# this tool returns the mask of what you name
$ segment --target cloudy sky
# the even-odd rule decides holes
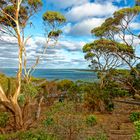
[[[47,10],[52,10],[59,11],[63,13],[68,20],[62,28],[63,34],[59,40],[56,47],[49,47],[46,54],[42,55],[40,63],[38,66],[40,68],[88,68],[88,64],[84,58],[84,55],[82,51],[82,48],[84,44],[93,40],[93,38],[90,33],[91,29],[98,26],[102,24],[106,18],[111,16],[117,10],[123,7],[129,7],[134,5],[134,0],[43,0],[44,5],[41,11],[36,15],[32,19],[33,25],[30,29],[29,26],[26,30],[26,35],[33,35],[32,39],[29,40],[27,45],[28,59],[28,64],[30,67],[41,53],[41,51],[45,44],[44,34],[42,20],[42,14]],[[11,37],[3,35],[0,41],[0,68],[9,67],[17,67],[18,62],[17,55],[18,51],[17,44],[15,39]],[[140,28],[139,23],[136,22],[132,24],[133,28]]]

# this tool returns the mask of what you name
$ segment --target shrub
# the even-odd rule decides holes
[[[125,89],[124,90],[124,86],[123,88],[121,84],[116,82],[117,81],[109,81],[105,88],[104,89],[105,91],[109,93],[112,98],[119,97],[125,97],[130,95],[129,91]]]
[[[129,115],[131,116],[129,117],[132,122],[134,122],[140,120],[140,112],[133,112]]]
[[[107,135],[105,133],[101,132],[99,133],[94,137],[90,137],[86,140],[108,140]]]
[[[55,103],[48,111],[47,109],[46,116],[46,117],[51,119],[47,120],[46,121],[47,125],[46,130],[50,132],[51,131],[56,136],[60,139],[69,139],[71,137],[73,139],[77,139],[77,138],[81,133],[85,127],[86,123],[85,125],[84,117],[80,114],[82,113],[80,112],[77,113],[75,110],[75,104],[72,102],[65,102],[61,103]],[[51,123],[51,125],[48,125],[48,122]]]
[[[13,95],[12,94],[15,90],[16,89],[16,85],[15,78],[9,77],[5,76],[7,75],[1,74],[0,75],[0,83],[3,88],[3,89],[7,96]]]
[[[0,140],[8,140],[4,137],[6,136],[0,135]]]
[[[57,83],[58,89],[60,89],[62,91],[67,91],[73,84],[73,82],[69,80],[62,80]]]
[[[39,92],[40,88],[36,86],[32,83],[29,84],[23,83],[22,84],[20,97],[19,95],[18,100],[21,106],[25,106],[24,105],[27,99],[31,99],[32,101],[36,96],[37,98],[37,96]]]
[[[49,135],[42,131],[35,132],[27,131],[29,132],[22,133],[19,135],[19,139],[22,140],[53,140],[55,139],[51,136],[49,136]]]
[[[0,127],[5,127],[9,119],[8,113],[6,112],[1,112],[0,115]]]
[[[88,86],[87,87],[85,90],[86,94],[85,92],[84,99],[85,107],[89,109],[91,111],[97,110],[101,112],[103,112],[108,109],[108,106],[111,101],[110,94],[109,96],[108,92],[103,91],[105,90],[100,89],[99,84],[95,84],[97,83],[93,84],[92,84]]]
[[[0,135],[0,140],[56,140],[56,138],[55,137],[51,135],[46,133],[45,131],[41,130],[38,131],[38,130],[33,131],[29,130],[31,131],[22,132],[18,132],[10,134],[2,135]]]
[[[96,116],[92,115],[89,115],[86,119],[86,124],[89,126],[94,126],[97,122]]]
[[[46,127],[51,125],[55,123],[54,122],[53,118],[49,117],[43,121],[43,123]]]
[[[132,136],[132,140],[140,140],[140,121],[138,121],[134,122],[134,123],[136,130],[136,131],[133,137]]]

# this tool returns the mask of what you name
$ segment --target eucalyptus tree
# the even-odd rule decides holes
[[[18,51],[19,49],[18,56],[18,68],[16,84],[16,90],[10,98],[7,98],[7,97],[2,87],[0,85],[0,99],[3,105],[7,108],[14,114],[15,118],[15,124],[17,129],[18,129],[22,128],[23,124],[22,113],[22,111],[18,103],[18,98],[20,94],[21,89],[22,71],[22,65],[23,51],[26,40],[24,40],[24,29],[28,23],[30,17],[34,14],[40,9],[42,5],[42,1],[40,0],[33,0],[35,1],[29,0],[4,0],[0,1],[0,23],[1,29],[0,27],[1,32],[12,36],[16,38],[18,43]]]
[[[45,39],[46,41],[44,49],[42,50],[42,54],[36,58],[36,60],[34,64],[28,69],[26,65],[27,61],[26,54],[25,52],[24,66],[25,78],[28,84],[30,82],[32,74],[34,71],[36,67],[39,63],[41,58],[41,55],[45,54],[48,47],[51,46],[51,47],[56,46],[59,36],[62,34],[62,30],[59,29],[63,24],[64,23],[66,22],[66,18],[60,13],[55,11],[46,11],[43,15],[42,17],[44,26],[45,35]]]
[[[97,71],[100,78],[100,88],[103,88],[104,86],[104,78],[105,78],[107,74],[109,74],[112,69],[116,69],[116,68],[121,66],[123,65],[123,61],[122,60],[119,56],[119,55],[127,57],[133,57],[134,53],[132,47],[128,47],[128,46],[122,43],[120,43],[106,39],[98,39],[100,40],[95,40],[94,42],[86,44],[83,48],[83,52],[86,53],[85,58],[86,59],[90,61],[90,67],[96,71]]]
[[[136,39],[138,44],[139,43],[140,43],[139,37],[139,33],[137,29],[137,31],[132,28],[133,22],[138,20],[138,19],[140,15],[140,6],[135,6],[131,8],[124,8],[119,10],[115,12],[114,11],[113,17],[111,17],[105,20],[105,21],[102,25],[94,29],[90,32],[94,35],[99,38],[103,38],[108,39],[112,41],[121,42],[125,44],[127,46],[131,48],[132,47],[134,51],[135,56],[134,54],[133,58],[131,57],[126,57],[123,55],[118,55],[129,67],[129,68],[133,70],[138,74],[138,71],[135,69],[134,68],[135,64],[139,62],[140,58],[137,54],[136,51]]]
[[[30,122],[29,123],[25,123],[23,119],[23,110],[19,103],[19,97],[21,93],[22,77],[22,71],[23,67],[25,71],[25,76],[27,79],[27,81],[29,81],[31,70],[35,68],[35,67],[39,62],[40,56],[36,61],[36,65],[32,66],[28,71],[26,65],[27,61],[26,54],[26,45],[31,36],[25,36],[25,28],[33,23],[30,20],[32,16],[40,10],[42,6],[43,5],[42,0],[1,0],[0,3],[0,32],[4,34],[9,35],[16,38],[18,45],[18,70],[16,78],[16,87],[15,92],[10,95],[10,97],[7,97],[5,91],[4,91],[2,86],[0,84],[0,100],[3,105],[12,112],[13,116],[14,116],[15,126],[16,129],[26,129]],[[44,22],[48,22],[53,28],[53,33],[52,31],[49,32],[48,37],[49,38],[55,38],[55,39],[59,36],[61,32],[55,29],[54,28],[54,22],[56,25],[56,22],[61,23],[65,21],[65,18],[60,14],[56,12],[53,12],[49,11],[44,14],[43,17]],[[48,13],[52,13],[55,15],[53,16],[50,15],[50,20],[47,19]],[[43,52],[44,54],[46,51],[46,46]],[[57,17],[55,14],[53,13],[57,13]]]
[[[140,6],[140,0],[135,0],[135,4],[136,6]]]

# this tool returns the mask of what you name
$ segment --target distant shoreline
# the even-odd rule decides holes
[[[92,70],[88,69],[43,69],[37,68],[39,69],[36,69],[32,75],[33,77],[38,78],[45,78],[49,80],[50,80],[61,79],[59,80],[68,79],[74,81],[80,80],[87,81],[95,81],[97,78],[97,73]],[[10,77],[15,77],[17,73],[18,69],[16,68],[0,68],[0,73],[2,73]],[[24,74],[24,71],[23,72]]]

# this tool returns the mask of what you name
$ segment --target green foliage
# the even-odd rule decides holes
[[[66,91],[70,89],[70,88],[74,83],[72,81],[68,80],[61,80],[61,81],[57,83],[58,89],[60,89],[62,91]]]
[[[1,112],[0,115],[0,127],[5,127],[6,126],[9,119],[9,116],[7,112]]]
[[[136,69],[139,70],[140,70],[140,64],[139,62],[136,66]]]
[[[129,117],[132,122],[134,122],[140,120],[140,112],[132,112]]]
[[[76,139],[75,135],[77,136],[84,128],[86,125],[85,126],[84,116],[81,115],[80,112],[76,112],[75,109],[75,103],[71,102],[65,102],[61,103],[55,103],[48,111],[47,109],[46,116],[47,118],[51,118],[51,121],[53,118],[53,124],[49,125],[47,120],[47,125],[46,129],[54,134],[54,132],[56,137],[57,135],[59,139],[68,139],[68,137],[75,137],[72,139]],[[49,122],[50,124],[50,121]]]
[[[53,118],[49,117],[47,117],[43,122],[44,126],[47,127],[53,124],[54,124],[54,122]]]
[[[97,123],[97,119],[95,115],[90,115],[86,117],[86,124],[89,126],[93,126]]]
[[[105,91],[101,89],[100,88],[99,84],[95,83],[93,84],[92,84],[86,87],[84,97],[84,101],[85,107],[92,111],[96,110],[101,111],[101,112],[107,110],[108,108],[109,103],[110,105],[111,100],[110,96],[107,92],[103,92]]]
[[[59,37],[62,33],[62,31],[60,30],[56,30],[58,31],[51,31],[48,35],[49,38],[55,37],[55,38]]]
[[[28,3],[35,12],[39,7],[41,7],[43,5],[42,0],[28,0]]]
[[[4,135],[0,135],[0,139],[3,140],[55,140],[57,139],[53,136],[48,134],[43,130],[33,130],[35,131],[28,130],[30,131],[23,132],[19,132],[11,134]]]
[[[35,132],[27,131],[29,132],[22,133],[18,136],[20,140],[54,140],[55,138],[51,136],[50,136],[45,132],[41,131]]]
[[[140,83],[140,63],[138,63],[135,68],[132,69],[130,75],[131,75],[133,79],[132,78],[133,82],[132,84],[135,89],[139,92],[140,90],[140,85],[139,87]],[[139,93],[138,92],[138,94],[139,94]]]
[[[94,42],[86,44],[83,48],[83,52],[85,53],[85,60],[86,58],[89,62],[90,60],[90,67],[95,70],[97,70],[101,72],[106,71],[108,71],[115,68],[120,67],[118,66],[122,65],[122,58],[121,60],[120,55],[124,55],[129,58],[132,58],[134,55],[134,51],[132,46],[129,46],[123,43],[119,43],[111,40],[100,38],[102,39],[96,40]]]
[[[90,137],[86,140],[108,140],[107,135],[105,133],[101,132],[99,133],[95,136],[94,137]]]
[[[121,84],[114,81],[109,81],[109,83],[107,83],[106,88],[105,86],[104,91],[108,93],[112,98],[119,97],[125,97],[130,95],[129,91],[125,89],[122,88],[125,88],[121,86]]]
[[[66,20],[65,18],[61,13],[53,11],[47,11],[47,12],[43,14],[43,20],[46,21],[51,24],[55,27],[55,24],[56,22],[60,24],[64,23]]]
[[[132,136],[132,140],[140,140],[140,121],[138,121],[134,122],[134,123],[136,130],[136,131],[133,137]]]
[[[19,103],[22,105],[24,105],[25,101],[28,100],[32,99],[33,100],[38,94],[40,90],[40,88],[36,86],[32,83],[28,84],[24,83],[22,83],[21,89],[21,93],[18,98]]]
[[[131,8],[124,8],[119,10],[114,13],[114,18],[119,20],[118,24],[119,23],[120,25],[120,23],[125,17],[129,17],[138,15],[140,12],[140,6],[135,6]]]
[[[81,96],[80,91],[81,93],[80,89],[80,85],[79,87],[78,85],[74,83],[73,85],[72,83],[72,85],[69,89],[67,93],[68,94],[68,98],[72,101],[78,102],[78,99],[80,101],[81,100]]]
[[[15,90],[16,89],[16,85],[15,78],[9,77],[5,76],[7,75],[1,74],[0,75],[0,83],[3,88],[4,92],[8,95],[6,96],[11,96]]]
[[[105,20],[105,22],[100,26],[95,28],[90,32],[93,34],[98,37],[104,37],[108,38],[112,36],[110,35],[114,35],[120,31],[121,31],[120,26],[117,25],[121,25],[121,23],[124,19],[126,20],[128,24],[126,26],[126,30],[128,25],[132,20],[132,19],[140,13],[140,6],[134,6],[136,7],[128,8],[124,8],[117,11],[113,14],[114,16]],[[123,29],[125,28],[123,27],[122,27]]]
[[[35,13],[40,9],[41,6],[42,8],[42,1],[40,0],[23,0],[20,6],[19,13],[19,18],[18,16],[19,23],[21,27],[25,27],[27,22],[28,21],[30,16],[31,16]],[[15,28],[16,26],[16,24],[14,20],[16,20],[16,11],[17,7],[14,1],[7,1],[4,3],[0,3],[1,5],[2,10],[6,13],[7,13],[7,14],[4,14],[2,13],[0,16],[0,24],[5,25],[3,26],[8,26],[12,28]],[[6,15],[9,14],[13,19],[12,19],[8,17],[10,16]]]
[[[33,84],[32,83],[28,84],[25,83],[25,85],[23,82],[22,87],[22,92],[21,93],[32,98],[35,98],[38,93],[38,92],[40,88]]]
[[[111,40],[103,39],[98,39],[100,40],[95,40],[93,43],[87,44],[83,47],[83,51],[86,52],[91,52],[93,50],[97,51],[101,52],[99,51],[108,52],[114,52],[118,51],[122,52],[126,53],[124,52],[128,53],[128,52],[132,54],[134,53],[133,50],[132,46],[124,45],[126,44],[116,42]]]

